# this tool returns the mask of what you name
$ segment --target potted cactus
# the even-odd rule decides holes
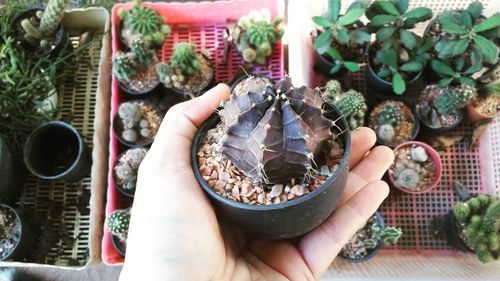
[[[395,159],[388,172],[389,182],[395,187],[404,192],[414,194],[428,192],[437,186],[442,176],[442,164],[438,152],[433,148],[425,143],[414,141],[406,142],[398,146],[394,149]]]
[[[348,174],[347,164],[350,146],[350,134],[347,122],[336,108],[331,108],[322,98],[319,89],[312,90],[306,87],[293,87],[290,78],[286,77],[275,85],[270,85],[256,77],[251,77],[246,80],[247,86],[242,88],[241,92],[233,94],[230,100],[224,103],[219,110],[202,125],[195,137],[191,152],[193,170],[198,181],[223,216],[248,233],[270,239],[283,239],[299,236],[315,228],[332,213],[344,189]],[[297,222],[296,216],[303,218]]]
[[[11,26],[12,36],[16,40],[16,44],[18,48],[36,58],[44,56],[55,56],[66,47],[70,47],[68,36],[64,29],[60,23],[64,15],[64,10],[71,0],[49,0],[46,7],[38,7],[27,9],[14,18]]]
[[[148,152],[148,148],[133,148],[125,151],[119,156],[114,166],[114,180],[117,188],[120,192],[126,196],[133,197],[135,192],[138,172],[139,167],[142,161]]]
[[[281,25],[283,21],[283,17],[278,17],[273,20],[272,21],[269,9],[264,9],[260,10],[253,10],[248,14],[241,17],[238,21],[228,20],[225,35],[226,40],[225,44],[229,45],[230,44],[234,45],[238,52],[246,63],[254,63],[262,65],[266,64],[276,45],[279,42],[283,35],[284,31]]]
[[[130,220],[131,212],[131,207],[126,209],[120,209],[113,211],[107,219],[107,226],[109,231],[112,236],[112,241],[113,245],[119,254],[125,256],[127,241],[128,232]]]
[[[398,228],[385,226],[382,217],[377,211],[367,222],[364,227],[357,231],[342,248],[338,256],[342,260],[353,263],[357,263],[364,262],[376,256],[382,246],[388,243],[393,244],[397,242],[402,235],[402,231]]]
[[[2,136],[0,134],[0,177],[2,180],[0,183],[0,202],[11,203],[17,199],[21,192],[23,188],[25,179],[25,169],[21,162],[14,156],[11,150]]]
[[[464,10],[446,11],[437,16],[437,19],[431,22],[427,28],[425,34],[435,40],[433,53],[434,59],[431,64],[431,68],[426,71],[427,80],[434,82],[438,80],[441,87],[445,87],[449,85],[464,84],[472,86],[476,86],[476,80],[478,80],[489,72],[494,70],[499,60],[499,48],[495,41],[500,33],[500,13],[496,13],[487,19],[482,15],[483,7],[481,3],[477,1],[472,3]]]
[[[127,47],[131,47],[134,37],[138,35],[142,36],[152,47],[161,47],[165,41],[165,37],[171,34],[172,30],[170,26],[166,24],[163,17],[158,12],[147,6],[143,5],[141,0],[132,0],[132,7],[130,10],[122,9],[118,12],[118,16],[121,20],[119,26],[119,37],[123,45]]]
[[[248,87],[249,85],[248,81],[246,80],[250,77],[245,73],[241,77],[233,79],[234,83],[231,83],[231,94],[240,93],[246,91],[242,88],[244,87]],[[260,79],[259,83],[262,82],[271,85],[275,83],[274,80],[267,76],[259,74],[251,74],[254,76]]]
[[[347,120],[350,128],[352,130],[356,129],[364,125],[365,119],[365,114],[367,110],[367,107],[364,96],[360,93],[356,91],[351,89],[346,92],[342,92],[340,83],[336,80],[329,80],[326,84],[324,89],[322,95],[326,102],[337,107],[337,108]]]
[[[419,131],[419,123],[411,109],[402,102],[392,100],[388,100],[377,105],[370,113],[368,123],[369,127],[373,129],[377,136],[377,142],[390,147],[395,147],[401,143],[415,139]]]
[[[131,50],[128,52],[117,52],[113,58],[113,74],[119,82],[120,88],[125,92],[131,95],[142,95],[147,94],[154,90],[159,85],[160,81],[159,75],[156,71],[156,67],[158,60],[154,51],[150,47],[150,43],[141,35],[137,35],[132,38],[131,45]]]
[[[34,225],[24,214],[5,204],[0,204],[0,261],[22,261],[29,257],[37,242],[39,231]]]
[[[463,109],[477,96],[477,90],[472,86],[464,85],[441,88],[437,85],[428,85],[418,96],[416,104],[416,112],[419,119],[427,130],[438,131],[448,130],[457,126],[462,121],[464,113]]]
[[[371,44],[368,52],[367,71],[366,75],[368,84],[376,91],[384,94],[391,93],[402,95],[405,91],[408,83],[412,83],[419,78],[430,57],[428,52],[432,46],[432,38],[421,38],[411,31],[417,23],[425,21],[432,17],[432,12],[429,8],[423,7],[419,7],[408,11],[408,0],[395,1],[378,0],[373,2],[366,11],[366,15],[370,21],[368,24],[369,29],[376,34],[376,40]]]
[[[488,84],[478,89],[478,94],[467,106],[467,119],[474,122],[487,119],[493,119],[500,111],[500,79]]]
[[[196,96],[202,94],[205,89],[211,85],[214,77],[214,70],[210,59],[204,54],[196,52],[196,45],[186,42],[180,42],[174,46],[174,52],[170,59],[169,63],[164,62],[157,65],[157,71],[161,82],[168,88],[170,88],[181,94],[188,94]]]
[[[444,232],[448,243],[458,250],[468,252],[468,251],[475,252],[476,256],[481,262],[486,263],[499,259],[500,253],[499,245],[500,241],[500,199],[494,196],[483,194],[478,195],[478,196],[466,199],[462,202],[458,202],[446,217],[444,225]]]
[[[113,127],[115,135],[120,142],[125,145],[131,147],[139,147],[146,146],[152,143],[161,123],[162,116],[158,108],[151,103],[145,100],[134,100],[121,103],[114,118]]]
[[[359,19],[364,13],[367,5],[365,1],[355,1],[348,7],[344,15],[340,15],[341,0],[328,0],[328,12],[323,16],[314,16],[312,19],[317,28],[312,34],[315,53],[315,69],[327,76],[334,75],[344,75],[346,69],[351,72],[358,72],[360,68],[359,64],[366,53],[370,40],[370,34],[364,30],[364,25]]]

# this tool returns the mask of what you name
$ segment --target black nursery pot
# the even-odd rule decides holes
[[[341,260],[348,263],[360,263],[365,262],[371,259],[377,255],[380,251],[381,248],[383,244],[380,240],[376,248],[372,249],[369,250],[367,255],[363,257],[358,259],[354,259],[346,257],[345,257],[340,254],[337,257]],[[375,222],[383,229],[385,226],[384,221],[382,217],[379,212],[374,213],[375,218]]]
[[[27,9],[17,15],[14,19],[11,24],[11,29],[13,32],[13,37],[21,41],[23,50],[27,50],[29,54],[32,53],[34,58],[45,57],[45,56],[52,57],[56,56],[65,49],[71,50],[72,46],[69,42],[69,38],[67,33],[61,24],[56,31],[57,40],[54,48],[43,53],[37,54],[30,51],[36,48],[27,42],[23,37],[15,33],[21,25],[20,24],[23,19],[34,17],[37,11],[45,11],[45,7],[33,7],[31,8]]]
[[[29,218],[22,212],[15,209],[8,205],[4,204],[0,204],[0,208],[7,209],[11,211],[16,217],[16,221],[20,224],[20,234],[18,238],[17,243],[14,247],[11,252],[2,259],[0,261],[22,261],[30,256],[37,243],[38,237],[40,232],[39,229],[33,221],[33,220]]]
[[[125,257],[126,251],[126,246],[124,245],[123,244],[118,237],[113,235],[110,232],[111,238],[111,239],[113,246],[118,253],[123,257]]]
[[[451,210],[446,216],[444,220],[443,229],[445,237],[449,245],[461,252],[468,253],[474,253],[473,249],[469,248],[460,237],[458,233],[457,224],[457,222],[454,214]]]
[[[28,138],[24,150],[24,161],[28,169],[34,174],[40,178],[50,180],[61,180],[71,182],[75,182],[89,175],[92,162],[91,156],[91,152],[76,129],[70,125],[66,123],[58,121],[52,121],[44,124],[34,130]]]
[[[17,199],[21,193],[23,188],[26,175],[25,168],[21,161],[15,158],[7,144],[1,136],[0,138],[0,202],[11,203]]]
[[[252,205],[234,201],[223,197],[209,187],[200,173],[197,154],[205,134],[208,130],[216,126],[220,120],[218,114],[213,114],[200,128],[196,134],[191,149],[191,156],[192,166],[196,179],[212,201],[217,210],[218,214],[251,235],[268,239],[286,239],[295,237],[305,234],[320,225],[335,209],[346,184],[348,173],[348,162],[350,151],[350,133],[348,124],[344,117],[340,118],[339,127],[344,132],[342,140],[346,143],[343,157],[336,170],[319,189],[296,199],[274,205]],[[335,107],[332,112],[336,117],[341,116]]]

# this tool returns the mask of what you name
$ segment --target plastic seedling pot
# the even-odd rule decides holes
[[[0,261],[21,261],[29,257],[36,245],[39,233],[39,229],[35,225],[33,221],[28,219],[24,214],[16,210],[10,206],[5,204],[0,204],[0,209],[7,211],[14,215],[15,222],[19,230],[18,236],[16,240],[16,244],[7,255],[0,259]]]

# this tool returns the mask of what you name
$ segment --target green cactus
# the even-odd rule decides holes
[[[201,63],[199,59],[198,60],[198,55],[195,49],[195,45],[190,43],[185,42],[181,42],[174,46],[174,53],[170,59],[170,63],[172,67],[180,69],[184,74],[191,76],[198,74],[201,67]]]
[[[355,90],[349,90],[343,94],[338,97],[334,104],[348,121],[350,128],[354,130],[355,129],[362,126],[364,124],[365,114],[367,110],[367,106],[363,95]]]
[[[475,88],[471,86],[467,85],[461,85],[459,86],[450,88],[444,91],[437,97],[435,105],[436,109],[438,113],[445,116],[454,115],[458,113],[462,109],[471,101],[477,96],[477,92]]]
[[[453,210],[456,219],[465,229],[465,235],[475,250],[477,256],[480,261],[486,263],[499,258],[500,252],[500,201],[498,198],[488,195],[479,195],[478,197],[472,198],[465,202],[461,202],[457,203]]]
[[[128,234],[128,230],[130,221],[130,214],[129,210],[124,210],[120,209],[115,211],[108,217],[107,224],[109,231],[114,235],[122,239],[126,239]]]
[[[133,35],[142,35],[148,41],[155,45],[161,45],[164,41],[166,36],[171,33],[171,28],[169,25],[165,24],[163,18],[154,10],[148,7],[142,6],[142,1],[138,0],[134,0],[134,5],[130,11],[123,10],[119,11],[118,15],[121,20],[127,21],[130,30]]]
[[[392,103],[386,103],[382,109],[379,113],[377,120],[379,125],[386,125],[397,126],[400,122],[402,118],[400,110],[398,104]]]
[[[134,61],[131,57],[129,53],[118,52],[113,59],[113,73],[120,82],[128,82],[132,80],[136,76],[137,72]]]
[[[381,228],[378,224],[374,223],[371,229],[371,233],[370,237],[362,242],[363,246],[369,249],[373,249],[382,243],[382,244],[389,243],[393,244],[397,242],[401,236],[402,232],[400,228],[391,227],[387,227]]]
[[[278,42],[282,35],[282,31],[277,29],[270,23],[264,21],[260,21],[252,24],[247,32],[248,34],[249,42],[253,45],[258,47],[265,43],[273,44]]]
[[[140,65],[146,67],[153,61],[155,60],[155,53],[154,51],[150,49],[149,42],[144,39],[144,36],[140,35],[135,35],[132,39],[131,46],[131,50],[135,55],[135,61]]]
[[[326,83],[325,87],[325,91],[323,94],[323,98],[329,102],[333,103],[333,102],[338,95],[341,94],[342,91],[340,82],[336,80],[330,80]]]
[[[160,82],[164,84],[167,88],[172,86],[173,82],[171,78],[172,75],[174,75],[174,70],[169,64],[165,63],[159,63],[156,67],[157,72],[159,76]]]

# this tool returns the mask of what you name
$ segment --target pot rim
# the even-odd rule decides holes
[[[296,206],[317,196],[325,191],[338,177],[344,169],[348,169],[348,163],[351,147],[350,148],[351,138],[349,126],[344,116],[341,115],[337,108],[332,106],[332,108],[337,115],[342,117],[340,119],[345,128],[344,134],[344,153],[334,173],[328,177],[322,185],[317,189],[296,199],[276,204],[264,205],[252,205],[225,198],[210,188],[201,175],[199,171],[199,166],[197,153],[203,138],[206,132],[216,126],[220,121],[219,114],[215,113],[207,119],[197,131],[191,147],[191,165],[196,178],[201,187],[210,195],[210,197],[224,204],[235,208],[254,211],[263,211],[278,210]]]
[[[234,88],[241,82],[246,79],[253,77],[257,77],[267,79],[272,83],[274,84],[276,82],[272,78],[264,74],[261,74],[253,72],[250,75],[250,76],[243,75],[238,78],[233,82],[231,84],[230,89],[230,93],[233,94]]]
[[[113,74],[114,77],[118,83],[120,89],[127,94],[131,96],[137,97],[146,96],[155,91],[159,86],[161,84],[159,76],[157,78],[153,87],[150,89],[146,91],[138,91],[131,89],[125,85],[127,84],[120,81],[119,81],[117,77]],[[158,59],[152,63],[148,68],[148,69],[152,67],[155,68],[157,67],[155,66],[161,62]]]
[[[412,146],[414,145],[423,147],[429,155],[435,165],[434,177],[431,183],[427,187],[423,188],[418,191],[413,191],[400,187],[395,184],[395,180],[393,176],[393,172],[390,167],[387,172],[389,180],[392,186],[403,192],[411,194],[420,194],[429,192],[436,188],[442,177],[442,164],[440,156],[438,152],[428,144],[418,141],[409,141],[399,145],[392,150],[395,152],[401,148],[408,146]]]
[[[13,248],[4,258],[0,258],[0,261],[5,261],[9,260],[18,248],[22,239],[23,235],[23,231],[24,231],[22,222],[21,217],[17,211],[12,207],[9,205],[4,203],[0,203],[0,208],[4,208],[9,210],[10,211],[15,215],[16,219],[16,223],[19,224],[20,230],[19,238],[16,242],[15,246]]]

